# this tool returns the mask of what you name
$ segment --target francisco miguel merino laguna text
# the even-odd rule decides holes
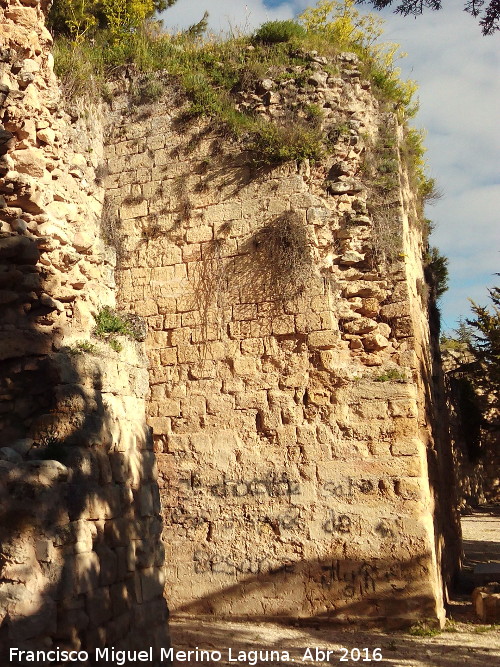
[[[349,657],[355,662],[379,662],[383,660],[381,648],[356,648],[348,649],[343,647],[339,649],[341,656],[337,656],[338,651],[314,647],[305,649],[300,662],[321,662],[333,660],[341,662],[349,662]],[[89,651],[65,650],[57,648],[48,650],[23,650],[16,648],[10,648],[10,662],[37,663],[41,661],[48,662],[59,662],[82,663],[89,660]],[[244,663],[253,667],[259,662],[267,662],[279,664],[287,664],[291,661],[289,652],[284,650],[252,650],[248,651],[226,648],[228,662]],[[121,667],[132,662],[153,662],[153,649],[149,648],[145,650],[117,650],[113,648],[96,648],[95,653],[95,659]],[[167,661],[170,665],[173,658],[180,662],[189,662],[193,660],[200,662],[218,662],[222,660],[222,652],[217,650],[201,650],[197,647],[192,650],[176,650],[172,648],[160,648],[160,662]]]
[[[43,661],[48,662],[58,662],[83,663],[90,659],[90,652],[83,650],[64,650],[58,647],[48,650],[23,650],[16,648],[10,648],[10,663],[22,662],[27,663],[32,662],[38,664]],[[121,667],[131,662],[153,662],[153,651],[151,647],[142,651],[132,650],[119,650],[108,648],[96,648],[94,652],[94,659]],[[200,662],[218,662],[222,660],[222,652],[217,650],[202,650],[197,647],[192,650],[176,650],[172,647],[160,649],[160,661],[170,662],[174,659],[180,662],[189,662],[193,660]],[[256,665],[258,661],[277,662],[290,659],[288,651],[278,651],[258,650],[244,651],[227,648],[227,658],[229,662],[244,662],[249,665]]]

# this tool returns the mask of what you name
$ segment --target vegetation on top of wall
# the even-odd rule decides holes
[[[49,23],[55,32],[55,67],[70,97],[100,95],[109,97],[108,83],[124,65],[136,73],[130,91],[131,108],[156,101],[163,93],[166,82],[176,82],[189,101],[183,108],[184,120],[206,116],[226,134],[236,138],[249,150],[253,163],[259,167],[303,160],[318,161],[328,153],[339,138],[323,131],[324,113],[322,108],[313,104],[283,105],[284,117],[264,118],[240,102],[246,93],[262,93],[261,84],[268,78],[277,86],[290,80],[298,93],[308,93],[311,79],[318,67],[317,54],[323,56],[322,70],[333,75],[338,73],[339,54],[348,52],[357,56],[349,59],[352,68],[369,81],[387,115],[378,136],[365,154],[365,178],[371,190],[370,205],[374,229],[373,261],[399,262],[403,258],[398,219],[393,207],[394,195],[399,189],[400,163],[404,163],[416,200],[416,217],[422,226],[425,242],[430,228],[424,214],[424,204],[439,197],[434,180],[427,175],[423,132],[408,126],[408,121],[417,111],[415,82],[402,80],[396,62],[403,55],[397,44],[381,42],[383,20],[372,14],[362,14],[354,7],[354,0],[321,0],[295,20],[266,22],[251,35],[220,39],[206,34],[207,16],[184,32],[169,35],[151,16],[158,4],[150,0],[55,0]],[[425,259],[430,301],[438,299],[446,286],[446,261],[433,248]],[[88,18],[74,23],[80,9]],[[398,125],[402,126],[403,142],[398,136]]]
[[[320,0],[316,7],[307,9],[297,20],[275,21],[263,24],[253,35],[222,40],[211,36],[203,38],[199,35],[206,27],[206,17],[192,28],[178,34],[168,34],[150,16],[159,5],[151,0],[107,0],[103,2],[76,0],[56,0],[49,16],[49,24],[55,33],[55,68],[70,97],[100,94],[106,96],[106,84],[118,67],[128,65],[143,73],[165,72],[180,84],[190,101],[185,117],[208,116],[246,143],[257,155],[256,161],[261,164],[277,164],[291,160],[319,160],[328,148],[328,143],[321,135],[317,113],[306,114],[293,132],[283,120],[264,121],[251,113],[236,110],[234,94],[240,91],[251,90],[264,78],[294,77],[295,85],[305,87],[313,70],[310,53],[316,50],[332,60],[342,51],[356,52],[362,63],[363,75],[369,78],[378,94],[395,108],[402,119],[411,116],[416,108],[412,101],[416,87],[414,83],[401,81],[395,62],[401,55],[398,45],[378,43],[382,33],[382,20],[372,15],[362,15],[354,7],[354,0]],[[136,103],[152,101],[161,94],[160,78],[150,77],[147,91],[136,96]]]
[[[363,67],[363,73],[372,83],[376,92],[382,100],[394,102],[396,111],[401,119],[413,117],[419,108],[413,98],[418,88],[414,80],[401,80],[401,72],[395,63],[406,55],[397,43],[379,41],[383,34],[383,19],[373,14],[363,14],[355,9],[355,0],[320,0],[315,7],[306,9],[299,19],[305,25],[309,39],[316,42],[318,50],[323,50],[333,44],[338,50],[354,52],[361,60]]]
[[[439,340],[441,321],[441,313],[438,305],[438,301],[448,288],[448,258],[440,253],[439,249],[431,246],[423,256],[424,272],[425,279],[428,291],[427,295],[430,330],[436,341]]]
[[[126,35],[131,34],[156,12],[160,12],[174,4],[177,0],[54,0],[48,16],[48,25],[57,34],[67,35],[77,42],[94,37],[98,32],[105,31],[109,37],[119,40],[124,39]]]
[[[424,145],[425,131],[406,126],[404,128],[404,140],[401,146],[401,155],[406,164],[412,187],[416,193],[420,203],[420,218],[423,214],[423,205],[426,203],[432,203],[440,199],[442,195],[436,185],[435,179],[428,176],[425,155],[426,149]]]
[[[289,42],[295,39],[302,39],[306,37],[306,32],[305,28],[294,20],[285,20],[281,21],[272,21],[264,23],[253,35],[253,39],[254,43],[271,44]]]

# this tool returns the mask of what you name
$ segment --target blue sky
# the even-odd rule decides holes
[[[404,77],[415,79],[419,84],[420,111],[412,123],[427,130],[426,146],[429,171],[444,194],[443,198],[427,210],[427,216],[437,224],[430,242],[449,258],[450,288],[441,301],[443,331],[454,329],[458,317],[470,315],[468,297],[483,305],[488,303],[487,288],[500,283],[495,273],[500,271],[500,108],[500,33],[490,37],[482,37],[476,20],[464,13],[462,0],[442,0],[446,8],[438,12],[426,12],[422,17],[400,17],[387,10],[380,14],[386,21],[384,38],[399,43],[408,56],[400,64]],[[167,28],[183,28],[199,20],[205,9],[209,11],[211,30],[228,32],[249,32],[264,21],[291,18],[308,6],[315,5],[315,0],[252,0],[228,2],[224,0],[179,0],[163,16]]]

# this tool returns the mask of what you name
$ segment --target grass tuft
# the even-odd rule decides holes
[[[261,121],[257,125],[248,148],[255,152],[254,163],[258,165],[275,165],[291,161],[302,161],[306,159],[314,161],[319,160],[324,156],[325,151],[321,133],[317,128],[308,126],[299,122],[284,124],[277,124],[266,121]]]
[[[383,373],[373,379],[376,382],[407,382],[408,378],[405,372],[395,368],[386,369]]]
[[[408,629],[408,634],[409,634],[415,637],[433,637],[439,635],[441,631],[432,621],[424,620],[417,623]]]
[[[105,337],[109,334],[119,334],[129,336],[133,335],[130,325],[121,317],[108,307],[104,307],[96,316],[96,326],[94,332],[97,337]]]

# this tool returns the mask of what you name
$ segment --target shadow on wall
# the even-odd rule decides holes
[[[286,564],[268,572],[249,576],[229,586],[221,582],[221,589],[175,609],[174,614],[210,614],[231,619],[268,620],[295,620],[299,617],[308,622],[329,623],[358,623],[364,626],[383,626],[388,629],[407,626],[423,618],[433,619],[437,623],[438,610],[435,597],[429,583],[426,562],[431,558],[428,554],[405,561],[378,559],[362,560],[346,559],[304,560]],[[220,572],[229,573],[231,565],[236,576],[236,565],[222,558],[210,563],[196,562],[194,578],[205,577],[216,580]]]
[[[430,356],[428,361],[421,359],[419,365],[425,399],[426,421],[430,428],[430,438],[427,442],[427,466],[431,493],[434,500],[433,506],[434,534],[438,564],[442,579],[444,600],[448,600],[458,581],[460,570],[462,553],[460,519],[458,508],[457,485],[456,481],[457,466],[453,456],[451,443],[449,414],[446,403],[443,372],[439,350],[438,334],[430,321]]]
[[[160,539],[162,526],[151,436],[140,415],[119,415],[120,377],[124,374],[133,379],[133,368],[110,353],[109,358],[77,353],[61,346],[61,333],[55,328],[53,314],[59,306],[48,294],[47,277],[38,263],[39,250],[35,241],[24,235],[4,233],[0,234],[0,262],[2,313],[0,344],[0,663],[9,664],[9,648],[47,650],[52,647],[89,651],[91,658],[87,664],[94,665],[94,648],[107,646],[141,650],[152,647],[155,654],[168,643],[166,629],[167,607],[162,596],[164,549]]]

